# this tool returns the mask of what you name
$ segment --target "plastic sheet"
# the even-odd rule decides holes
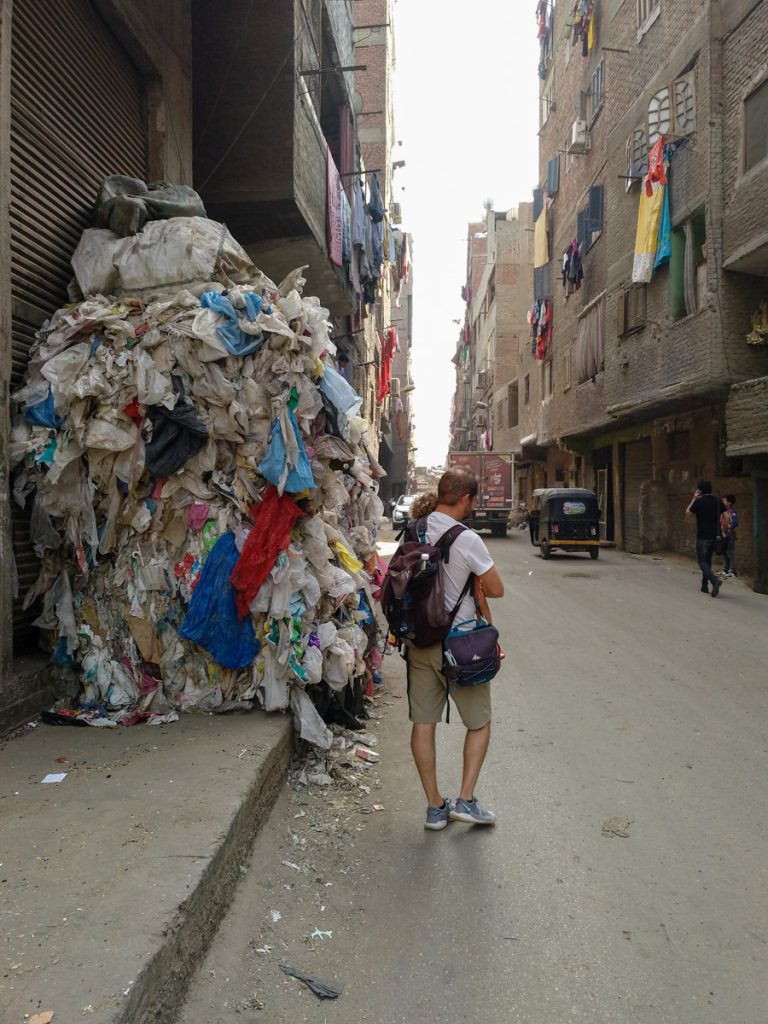
[[[225,533],[215,544],[206,561],[194,592],[187,615],[179,631],[180,635],[206,648],[218,664],[230,669],[239,669],[251,664],[259,649],[251,617],[238,617],[234,589],[229,579],[239,558],[233,533]]]

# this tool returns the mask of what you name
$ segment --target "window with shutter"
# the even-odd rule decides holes
[[[547,170],[547,191],[550,196],[556,195],[559,190],[560,170],[560,156],[558,155],[548,161]]]
[[[594,185],[589,188],[587,211],[587,217],[586,232],[590,245],[594,242],[603,229],[603,185]]]
[[[650,100],[648,110],[648,129],[647,144],[649,149],[653,147],[663,135],[669,134],[671,126],[671,97],[669,87],[665,87],[655,94]]]
[[[586,228],[587,212],[586,208],[577,212],[576,227],[576,238],[580,246],[583,243],[586,247],[587,241]]]
[[[651,18],[659,8],[661,0],[636,0],[637,25],[639,29],[644,29]]]
[[[647,285],[637,285],[626,290],[620,294],[617,309],[617,335],[626,336],[642,330],[646,322]]]
[[[593,72],[589,94],[589,113],[590,121],[593,121],[603,104],[604,94],[604,61],[601,60]]]
[[[646,133],[644,127],[637,127],[632,133],[627,142],[627,175],[626,188],[628,192],[634,182],[644,177],[648,169],[648,150],[646,140]]]
[[[745,150],[744,171],[748,170],[768,157],[768,80],[766,80],[746,98],[744,105],[744,126]]]

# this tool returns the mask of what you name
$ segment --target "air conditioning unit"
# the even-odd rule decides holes
[[[401,204],[396,202],[390,202],[389,207],[390,219],[393,224],[399,225],[402,219]]]
[[[390,396],[395,397],[399,397],[401,392],[401,382],[399,378],[394,377],[389,380],[389,392]]]
[[[571,126],[570,140],[567,146],[567,152],[570,154],[579,154],[583,153],[589,148],[588,131],[588,126],[586,121],[582,119],[576,119]]]

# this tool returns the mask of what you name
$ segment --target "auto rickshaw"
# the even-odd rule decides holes
[[[529,528],[531,543],[539,547],[542,558],[548,559],[554,550],[577,552],[588,551],[592,559],[599,558],[599,531],[600,513],[595,492],[591,490],[578,488],[542,488],[533,491],[533,503],[529,518]]]

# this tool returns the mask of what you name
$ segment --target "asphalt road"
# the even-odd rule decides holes
[[[357,788],[359,771],[346,791],[313,789],[297,795],[286,789],[257,845],[238,897],[179,1017],[187,1024],[219,1024],[224,1021],[475,1024],[764,1024],[768,1019],[768,789],[768,597],[753,594],[740,580],[728,580],[716,600],[701,594],[694,564],[604,551],[597,563],[579,555],[557,555],[544,563],[522,533],[486,541],[507,584],[506,597],[493,605],[508,655],[494,686],[494,733],[477,795],[500,816],[493,830],[453,823],[441,834],[423,831],[424,800],[409,756],[406,700],[385,698],[376,728],[382,761],[368,777],[371,795]],[[442,787],[449,795],[457,790],[463,729],[453,724],[438,729]],[[338,1001],[322,1001],[279,971],[284,962],[346,986]],[[388,658],[387,690],[404,694],[404,675],[399,658]],[[315,927],[332,935],[307,939]],[[367,814],[374,800],[385,810]]]

